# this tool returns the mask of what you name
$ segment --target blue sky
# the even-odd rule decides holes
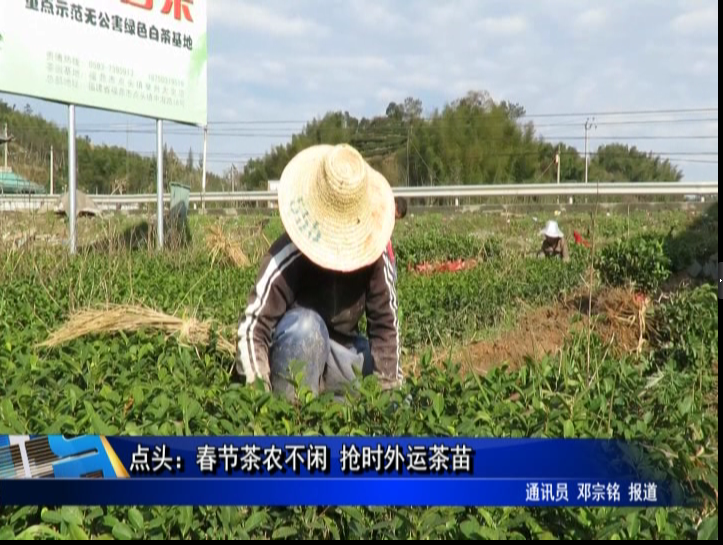
[[[347,110],[355,116],[383,114],[388,103],[412,96],[422,99],[426,112],[473,90],[487,90],[494,99],[522,103],[545,137],[565,140],[582,150],[584,115],[562,118],[535,118],[539,114],[711,108],[718,106],[718,6],[713,0],[266,0],[209,0],[209,168],[220,174],[233,163],[240,168],[245,160],[285,141],[309,119],[331,110]],[[688,180],[718,180],[718,112],[598,117],[591,147],[620,138],[645,150],[672,153]],[[150,155],[154,150],[153,122],[130,116],[82,109],[78,112],[78,131],[99,142],[119,144]],[[191,146],[198,157],[202,146],[201,131],[169,124],[166,141],[184,158]],[[25,103],[62,126],[66,124],[66,109],[59,105],[0,95],[21,108]],[[148,134],[125,130],[149,128]]]

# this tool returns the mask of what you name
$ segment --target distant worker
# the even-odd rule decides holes
[[[279,212],[286,232],[274,243],[262,261],[256,285],[249,296],[247,309],[239,316],[237,370],[251,383],[260,380],[270,389],[293,400],[293,361],[301,364],[302,382],[314,393],[330,392],[339,395],[354,382],[357,373],[378,376],[383,388],[392,388],[401,384],[399,324],[396,289],[391,261],[386,251],[395,226],[395,210],[393,193],[386,179],[369,165],[355,149],[346,145],[335,146],[321,145],[305,149],[290,161],[281,176],[279,190]],[[364,314],[367,321],[367,337],[360,335],[359,322]]]
[[[408,209],[408,204],[406,199],[402,197],[395,197],[396,219],[398,220],[403,219],[406,217]]]
[[[556,258],[560,258],[565,262],[570,262],[569,250],[564,235],[560,229],[558,223],[554,221],[549,221],[544,229],[540,233],[544,238],[541,249],[538,253],[538,257]]]

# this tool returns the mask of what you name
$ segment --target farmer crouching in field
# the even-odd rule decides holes
[[[395,224],[395,202],[390,186],[383,176],[371,168],[354,148],[342,146],[313,146],[294,157],[282,174],[278,193],[280,216],[286,232],[272,246],[262,261],[257,283],[249,298],[248,307],[240,318],[238,333],[238,370],[250,384],[259,379],[274,391],[293,399],[294,391],[291,381],[292,362],[303,364],[303,381],[314,393],[327,392],[340,393],[355,380],[355,370],[366,376],[374,373],[386,389],[402,384],[396,290],[391,261],[387,249]],[[358,323],[366,313],[368,339],[359,335]]]
[[[556,258],[560,258],[565,262],[570,262],[569,250],[564,235],[555,221],[549,221],[544,229],[540,233],[544,238],[541,249],[538,253],[538,257]]]

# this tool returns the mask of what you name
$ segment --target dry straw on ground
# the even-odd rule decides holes
[[[210,342],[213,323],[208,321],[200,321],[194,318],[181,318],[165,314],[146,307],[119,305],[95,309],[86,309],[72,315],[62,327],[51,334],[49,338],[38,346],[48,348],[56,347],[85,336],[99,334],[124,332],[129,333],[144,330],[154,330],[177,336],[179,343],[190,346],[207,346]],[[235,345],[220,336],[216,341],[218,350],[231,356],[235,356]]]
[[[639,355],[642,352],[649,327],[646,321],[646,317],[650,309],[651,302],[649,298],[641,294],[620,290],[613,290],[602,302],[602,309],[609,319],[618,321],[630,327],[636,327],[638,332],[638,337],[636,351]]]
[[[206,238],[206,242],[211,252],[212,262],[225,261],[237,267],[246,267],[250,265],[250,261],[241,248],[239,244],[233,243],[224,232],[222,228],[218,226],[212,226],[209,231]]]

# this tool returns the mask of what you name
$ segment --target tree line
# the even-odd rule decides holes
[[[68,180],[67,157],[68,134],[66,129],[62,129],[33,112],[29,105],[22,112],[0,100],[0,125],[7,123],[15,139],[10,148],[10,167],[17,173],[29,180],[49,189],[50,169],[50,149],[53,148],[53,169],[55,190],[62,193],[67,187]],[[118,146],[96,145],[87,137],[76,139],[78,188],[89,193],[145,193],[155,191],[157,162],[155,157],[147,157]],[[164,151],[165,180],[190,185],[193,191],[201,191],[202,159],[195,163],[192,150],[183,160],[172,148],[165,146]],[[226,182],[218,175],[207,171],[207,191],[226,191]]]
[[[319,119],[313,119],[286,144],[276,146],[262,157],[247,161],[236,189],[266,189],[268,181],[278,179],[287,163],[295,154],[311,145],[348,143],[359,149],[372,166],[384,174],[393,186],[416,186],[555,182],[557,177],[556,154],[560,152],[560,177],[562,182],[583,181],[585,169],[584,157],[573,147],[546,141],[538,133],[533,123],[525,121],[525,108],[518,104],[493,101],[487,92],[471,92],[424,117],[423,102],[414,98],[390,103],[383,114],[370,118],[356,118],[346,111],[329,112]],[[8,122],[16,139],[11,146],[12,167],[19,174],[45,187],[49,187],[49,151],[52,145],[55,151],[53,166],[56,190],[61,192],[67,185],[67,132],[33,112],[28,105],[22,112],[0,100],[0,123]],[[118,146],[95,145],[87,137],[77,139],[78,187],[90,193],[142,193],[155,191],[156,159],[135,153]],[[597,181],[680,181],[684,174],[668,160],[623,144],[615,143],[598,148],[589,164],[589,180]],[[192,151],[182,158],[173,149],[164,148],[164,161],[167,180],[191,185],[193,191],[200,191],[202,161],[196,161]],[[207,172],[208,191],[229,191],[228,175],[221,176]]]
[[[486,92],[471,92],[424,118],[422,101],[409,97],[402,102],[389,104],[384,115],[373,118],[355,118],[347,112],[329,112],[320,119],[314,119],[286,145],[276,147],[261,158],[249,161],[244,169],[243,184],[249,188],[265,188],[268,179],[278,179],[289,160],[297,153],[310,145],[347,143],[356,147],[374,167],[385,175],[392,185],[416,186],[555,182],[557,178],[556,154],[560,152],[560,178],[562,182],[584,181],[585,159],[574,147],[548,142],[538,135],[533,122],[524,122],[525,110],[521,105],[505,102],[495,103]],[[683,173],[668,160],[626,145],[616,143],[600,147],[590,160],[588,179],[592,181],[681,181]]]

